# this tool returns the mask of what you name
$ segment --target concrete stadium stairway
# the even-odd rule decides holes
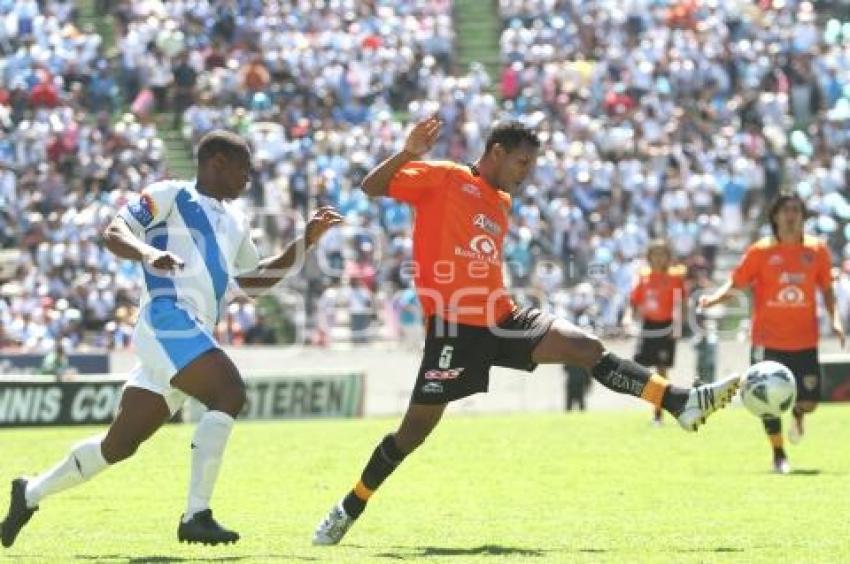
[[[87,24],[91,24],[103,40],[104,52],[109,53],[109,51],[115,49],[115,44],[114,29],[111,16],[99,16],[96,11],[96,0],[77,0],[76,5],[78,12],[78,22],[82,28]]]
[[[471,62],[478,62],[484,65],[492,81],[492,91],[496,90],[497,81],[500,75],[500,51],[499,44],[502,28],[502,24],[498,12],[498,2],[494,0],[456,0],[454,10],[454,24],[456,36],[455,40],[457,61],[459,65],[458,72],[465,74]]]
[[[179,129],[173,127],[173,116],[170,112],[155,116],[158,127],[158,133],[164,144],[166,163],[171,176],[181,178],[194,178],[195,170],[194,160],[189,146],[184,139]],[[81,26],[91,25],[103,39],[103,52],[110,58],[120,56],[117,49],[113,17],[109,14],[98,14],[96,8],[96,0],[75,0],[78,11],[78,21]],[[117,117],[128,109],[130,101],[125,100],[117,111]]]
[[[173,113],[166,113],[161,115],[161,122],[159,128],[159,136],[163,141],[166,152],[166,160],[170,174],[174,177],[182,179],[189,179],[194,178],[196,170],[194,159],[189,143],[185,140],[179,128],[172,127]]]

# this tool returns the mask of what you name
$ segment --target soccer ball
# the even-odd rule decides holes
[[[796,384],[792,372],[784,365],[774,361],[763,361],[750,366],[742,378],[741,395],[744,406],[753,414],[758,417],[779,417],[794,404],[796,397]]]

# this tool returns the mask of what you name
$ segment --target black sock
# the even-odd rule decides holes
[[[604,386],[616,392],[640,397],[652,374],[650,370],[638,364],[626,359],[622,359],[613,353],[607,352],[591,370],[591,375]]]
[[[689,389],[677,387],[678,386],[669,385],[662,399],[662,407],[675,416],[678,416],[683,411],[688,399],[690,393]]]
[[[405,455],[397,447],[393,435],[386,435],[373,452],[361,475],[361,484],[372,491],[376,490],[404,459]],[[360,516],[365,508],[367,501],[356,494],[355,490],[351,490],[344,499],[342,503],[344,509],[349,516],[355,519]]]
[[[351,490],[345,497],[343,500],[342,505],[346,513],[351,517],[355,519],[362,513],[366,505],[366,501],[361,499]]]
[[[591,370],[592,377],[606,387],[616,392],[641,397],[653,373],[647,368],[630,360],[620,358],[613,353],[607,352]],[[660,406],[675,416],[679,415],[687,402],[689,391],[685,389],[669,385],[665,389]]]
[[[762,419],[764,428],[768,435],[774,435],[781,434],[782,430],[782,426],[781,419],[777,418],[770,417],[766,417]]]

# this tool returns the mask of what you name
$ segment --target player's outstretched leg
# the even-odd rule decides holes
[[[235,366],[222,350],[212,349],[198,357],[180,371],[172,380],[172,385],[202,402],[209,409],[200,418],[191,442],[191,472],[187,507],[178,524],[177,534],[179,542],[198,543],[211,545],[235,543],[240,538],[239,534],[220,525],[213,517],[209,506],[226,445],[232,430],[235,418],[241,410],[245,401],[244,384]]]
[[[12,481],[11,495],[8,513],[2,524],[2,543],[4,547],[11,547],[19,532],[38,508],[39,502],[45,497],[83,483],[106,468],[109,464],[104,458],[101,451],[102,436],[95,436],[75,445],[65,459],[49,470],[31,479],[21,477]]]
[[[713,413],[729,404],[737,392],[740,385],[740,376],[736,374],[714,383],[702,385],[686,390],[687,400],[683,408],[678,414],[672,411],[681,427],[687,431],[696,431],[700,425],[705,424],[707,418]]]
[[[27,480],[24,478],[17,478],[11,482],[11,491],[9,508],[7,514],[0,527],[0,537],[2,540],[2,545],[7,548],[12,546],[18,534],[23,527],[30,519],[34,513],[38,508],[37,506],[31,507],[27,506],[25,491],[26,493]]]
[[[399,428],[396,433],[385,436],[373,452],[354,488],[339,502],[332,507],[329,512],[319,523],[314,533],[312,542],[316,545],[337,545],[366,507],[368,501],[375,491],[401,463],[405,457],[419,446],[438,423],[447,404],[426,405],[422,404],[411,404],[408,409]]]
[[[712,413],[728,404],[734,396],[740,384],[740,380],[737,374],[717,382],[688,389],[671,385],[666,379],[651,373],[648,369],[629,360],[622,359],[607,351],[590,371],[595,379],[610,389],[642,398],[658,408],[663,408],[675,417],[682,428],[687,431],[696,431]]]
[[[688,431],[695,431],[711,414],[728,404],[734,396],[740,384],[738,376],[731,376],[718,382],[687,389],[673,386],[665,379],[633,361],[621,358],[606,349],[599,339],[563,319],[557,319],[533,350],[532,359],[534,363],[570,363],[589,369],[594,379],[613,391],[642,398],[658,408],[662,408],[674,415],[681,427]]]
[[[114,420],[105,436],[90,437],[74,446],[66,458],[49,470],[31,479],[19,478],[13,481],[9,511],[2,524],[2,543],[6,548],[12,545],[21,529],[30,519],[41,501],[46,497],[84,483],[111,465],[132,456],[140,444],[152,435],[168,419],[168,409],[161,396],[147,390],[132,387],[125,389]]]

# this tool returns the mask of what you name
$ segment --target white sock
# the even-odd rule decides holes
[[[109,463],[104,459],[101,450],[102,434],[85,440],[74,446],[68,456],[61,462],[51,469],[29,480],[26,489],[26,501],[29,508],[37,506],[41,500],[47,496],[73,487],[86,481],[107,467]]]
[[[234,419],[226,413],[219,411],[207,411],[201,417],[192,440],[192,456],[189,492],[186,512],[183,517],[184,522],[188,521],[194,514],[209,508],[209,504],[217,477],[225,447],[234,423]]]

